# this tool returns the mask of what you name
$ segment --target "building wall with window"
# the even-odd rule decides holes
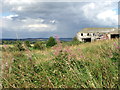
[[[94,41],[98,36],[97,37],[96,33],[79,33],[81,32],[77,33],[77,39],[82,42],[83,41],[87,38],[91,38],[91,41]]]
[[[116,38],[120,38],[120,30],[117,28],[86,28],[81,31],[77,33],[77,39],[82,42],[87,41],[91,41],[91,42],[96,40],[109,39]]]

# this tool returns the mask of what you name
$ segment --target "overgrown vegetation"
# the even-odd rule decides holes
[[[26,48],[27,47],[31,47],[30,42],[29,41],[25,41]]]
[[[20,51],[24,51],[25,49],[22,42],[21,41],[17,41],[14,47],[16,50]]]
[[[41,42],[37,42],[35,43],[33,48],[36,49],[43,50],[45,48],[43,43]]]
[[[52,48],[48,48],[46,47],[47,43],[36,42],[33,47],[36,49],[30,50],[29,48],[25,48],[21,43],[17,43],[20,45],[16,46],[20,49],[19,50],[8,51],[8,46],[4,46],[4,49],[2,59],[3,57],[1,69],[2,71],[2,77],[1,75],[2,80],[2,84],[3,88],[55,88],[118,88],[119,90],[118,69],[118,62],[120,59],[120,47],[118,43],[118,39],[108,40],[98,41],[91,43],[81,43],[68,45],[68,42],[63,42],[61,43],[58,39],[56,40],[57,44],[47,44],[53,47]],[[71,43],[76,42],[76,38],[75,40],[71,41]],[[22,48],[26,49],[23,52]],[[51,41],[56,41],[52,39],[53,40],[49,39]],[[43,47],[45,47],[44,51]]]
[[[82,44],[84,42],[77,41],[79,40],[75,37],[72,39],[72,41],[65,42],[67,41],[62,41],[62,44],[65,46],[72,46]]]

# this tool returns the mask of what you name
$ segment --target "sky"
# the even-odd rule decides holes
[[[56,1],[52,0],[51,1],[49,0],[2,0],[0,2],[2,6],[2,10],[0,10],[0,27],[2,31],[2,38],[47,38],[51,36],[56,36],[56,35],[62,38],[70,38],[75,36],[77,32],[78,32],[84,28],[97,27],[117,27],[118,25],[118,0],[107,0],[106,2],[103,0],[98,0],[100,1],[94,0],[82,0],[80,1],[76,0],[73,2],[69,0],[65,1],[61,0]]]

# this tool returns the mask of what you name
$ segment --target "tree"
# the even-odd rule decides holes
[[[50,37],[47,42],[46,46],[49,47],[51,47],[55,45],[56,43],[57,45],[55,38],[51,37]]]

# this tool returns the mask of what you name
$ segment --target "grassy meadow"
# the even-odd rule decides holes
[[[60,41],[57,41],[57,44],[53,46],[48,48],[43,45],[44,46],[41,46],[46,48],[34,49],[33,48],[33,44],[31,47],[23,46],[25,50],[20,50],[14,49],[15,45],[14,45],[10,47],[10,45],[2,45],[2,57],[1,70],[2,76],[1,74],[2,83],[2,87],[5,88],[119,88],[118,75],[118,67],[119,63],[118,62],[120,59],[120,47],[118,43],[118,39],[113,39],[111,40],[101,40],[90,43],[77,43],[73,45],[68,42],[61,43]]]

